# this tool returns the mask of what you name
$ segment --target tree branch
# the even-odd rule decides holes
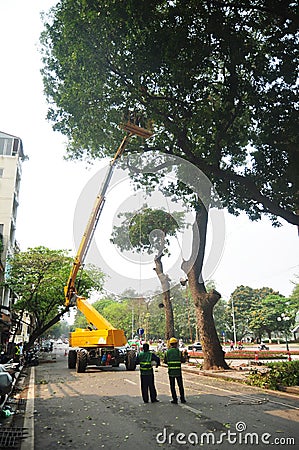
[[[190,148],[190,144],[186,135],[181,133],[178,139],[178,144],[188,158],[188,160],[201,170],[208,176],[218,176],[224,180],[237,182],[239,186],[245,186],[252,196],[252,200],[262,204],[266,212],[282,218],[291,224],[299,226],[299,215],[289,210],[283,208],[275,201],[262,194],[254,182],[248,176],[237,174],[229,169],[222,169],[216,164],[209,164],[202,158],[193,153]]]
[[[35,340],[39,337],[46,331],[59,321],[62,316],[69,310],[69,307],[66,307],[58,314],[45,325],[40,328],[39,328],[32,333],[27,344],[25,344],[25,350],[27,350],[34,344]]]

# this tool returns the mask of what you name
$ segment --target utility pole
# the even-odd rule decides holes
[[[237,346],[237,342],[236,331],[235,318],[234,307],[233,298],[232,300],[232,312],[231,316],[232,314],[233,325],[234,341],[234,345],[235,349]]]

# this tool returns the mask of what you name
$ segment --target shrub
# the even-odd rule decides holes
[[[294,361],[282,362],[272,362],[265,365],[269,370],[265,372],[255,371],[251,372],[248,377],[247,383],[254,386],[271,389],[278,390],[280,386],[295,386],[299,385],[299,360]]]
[[[287,358],[287,355],[280,351],[240,351],[236,350],[238,351],[228,352],[224,356],[228,359],[254,359],[256,352],[258,355],[258,359],[282,359]]]
[[[266,351],[244,350],[242,351],[237,350],[233,351],[229,351],[225,353],[225,359],[255,359],[255,354],[258,353],[258,359],[286,359],[288,356],[286,351]],[[203,358],[203,352],[197,352],[189,351],[188,353],[191,358]],[[299,351],[292,351],[292,354],[299,354]]]

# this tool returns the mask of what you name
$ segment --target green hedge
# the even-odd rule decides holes
[[[271,362],[264,365],[270,369],[265,372],[261,372],[257,370],[251,372],[248,377],[247,383],[251,385],[260,387],[270,389],[278,390],[280,386],[288,387],[289,386],[299,386],[299,360],[294,361],[280,362]]]
[[[248,351],[244,350],[246,351],[240,351],[228,352],[225,354],[225,358],[228,359],[255,359],[257,353],[258,359],[258,360],[263,359],[282,359],[287,358],[287,356],[286,352],[280,351]]]
[[[286,351],[263,351],[238,350],[234,351],[225,353],[225,359],[248,359],[255,360],[256,353],[258,356],[258,360],[263,359],[285,359],[289,356]],[[203,352],[193,352],[189,351],[189,356],[197,358],[203,358]],[[291,354],[299,354],[299,351],[292,351]]]

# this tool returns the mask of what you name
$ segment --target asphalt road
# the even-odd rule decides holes
[[[299,438],[298,424],[299,420],[299,410],[298,397],[286,394],[269,392],[235,383],[184,372],[184,381],[187,404],[172,405],[166,368],[162,367],[155,373],[156,385],[160,403],[144,404],[140,394],[140,371],[128,372],[122,365],[117,369],[103,371],[96,368],[89,368],[86,373],[79,374],[74,370],[67,369],[67,358],[64,354],[64,349],[59,349],[55,362],[41,364],[34,369],[35,381],[33,412],[34,422],[34,449],[57,449],[64,448],[83,449],[111,449],[121,448],[127,450],[164,448],[175,449],[179,448],[188,449],[194,448],[226,450],[233,448],[251,448],[266,449],[271,445],[277,448],[298,448]]]

